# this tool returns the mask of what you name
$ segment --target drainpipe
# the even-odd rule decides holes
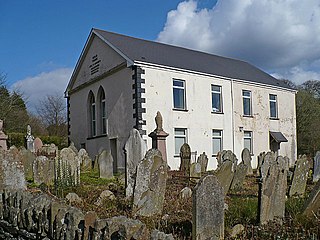
[[[234,153],[235,147],[235,134],[234,129],[235,131],[234,120],[234,103],[233,88],[233,79],[231,79],[231,113],[232,129],[232,144],[233,144],[232,148],[232,152]]]

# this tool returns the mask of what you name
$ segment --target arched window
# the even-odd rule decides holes
[[[96,136],[96,107],[94,95],[92,92],[93,91],[90,91],[89,96],[88,109],[89,117],[89,121],[90,133],[91,137]]]
[[[101,134],[107,134],[107,123],[106,102],[105,93],[102,87],[100,87],[98,95],[99,97],[99,105],[100,114],[99,112],[100,120],[100,130]]]

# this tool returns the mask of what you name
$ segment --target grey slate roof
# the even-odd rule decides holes
[[[109,42],[126,56],[133,61],[140,61],[173,67],[216,75],[230,78],[237,79],[259,83],[281,87],[291,89],[288,85],[283,82],[278,80],[261,70],[248,63],[243,61],[219,56],[202,52],[152,41],[145,40],[131,37],[97,29],[92,29]]]

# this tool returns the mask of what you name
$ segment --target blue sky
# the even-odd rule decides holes
[[[35,0],[0,1],[0,72],[7,74],[7,83],[9,87],[20,89],[28,99],[28,106],[33,108],[39,99],[46,95],[55,92],[63,93],[70,76],[92,27],[98,28],[140,38],[159,41],[244,60],[256,65],[274,76],[281,78],[287,78],[297,83],[312,79],[320,80],[320,6],[318,0],[310,0],[306,1],[294,0],[287,1],[267,0],[254,1],[250,0],[190,0],[186,1],[174,0],[155,0],[123,1],[93,0],[89,1]]]

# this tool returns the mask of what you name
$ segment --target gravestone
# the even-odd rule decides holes
[[[145,141],[142,138],[138,130],[136,129],[131,129],[129,137],[125,145],[126,159],[126,197],[131,197],[133,194],[133,190],[135,182],[136,174],[137,167],[139,162],[144,158],[147,148]]]
[[[222,164],[214,173],[224,190],[224,193],[226,196],[230,188],[234,175],[233,167],[233,163],[229,160],[225,160]]]
[[[12,147],[8,150],[0,150],[0,191],[5,190],[3,189],[14,190],[26,190],[27,187],[26,184],[25,178],[24,169],[22,161],[22,157],[20,153],[17,148],[13,147]]]
[[[78,153],[78,149],[75,147],[74,142],[71,142],[69,148],[73,150],[77,155]]]
[[[40,146],[42,147],[38,149],[36,153],[37,156],[45,156],[49,159],[53,160],[57,160],[58,158],[58,148],[55,144],[51,143],[53,144],[47,144]]]
[[[320,178],[320,151],[317,151],[317,152],[314,158],[313,176],[313,182],[317,182]]]
[[[314,216],[318,214],[320,209],[320,181],[318,181],[312,190],[309,196],[304,205],[303,212],[304,215],[310,216]]]
[[[201,177],[201,164],[197,162],[193,163],[190,166],[190,177],[193,179],[190,179],[196,182],[198,182],[198,179],[196,179]]]
[[[34,152],[34,136],[32,134],[31,130],[31,126],[29,125],[27,125],[27,133],[25,137],[26,139],[26,145],[27,149],[31,151],[32,152]]]
[[[55,162],[45,156],[37,156],[33,163],[33,175],[34,183],[39,184],[43,183],[47,185],[53,185],[55,177],[55,171],[54,173],[55,166]]]
[[[232,182],[231,186],[230,188],[234,190],[238,190],[242,189],[243,185],[243,183],[248,172],[248,166],[243,162],[240,163],[240,164],[236,166],[236,168]]]
[[[181,163],[180,161],[180,166],[179,170],[183,172],[185,176],[186,175],[189,176],[190,174],[191,155],[191,150],[190,146],[186,143],[185,143],[181,146],[180,151],[180,157]]]
[[[147,151],[144,159],[139,162],[137,169],[136,183],[134,191],[133,206],[133,211],[135,215],[143,216],[148,217],[153,216],[157,214],[161,214],[163,207],[166,187],[167,173],[167,163],[163,159],[160,151],[156,149],[151,149]]]
[[[208,159],[207,155],[205,153],[204,151],[202,154],[201,153],[197,160],[198,164],[199,162],[201,166],[201,172],[203,173],[207,171]]]
[[[261,169],[262,162],[266,154],[265,152],[261,152],[257,157],[257,163],[258,161],[257,166],[257,170],[256,174],[259,178],[261,175],[260,175],[261,173],[260,169]]]
[[[287,159],[280,156],[276,158],[276,155],[272,152],[268,152],[264,157],[261,163],[260,173],[261,177],[259,187],[259,216],[260,224],[265,224],[270,221],[279,220],[281,224],[284,217],[285,209],[285,204],[287,181],[287,173],[286,169],[287,163],[286,164]]]
[[[80,160],[77,155],[72,149],[68,147],[61,150],[56,165],[56,174],[57,178],[56,180],[61,182],[63,185],[68,186],[76,186],[80,184]]]
[[[246,148],[244,148],[241,155],[242,159],[242,160],[247,167],[247,175],[253,175],[253,171],[251,163],[252,160],[250,151]]]
[[[35,137],[34,144],[34,150],[37,154],[38,150],[40,150],[42,148],[43,144],[41,139],[37,137],[36,139]]]
[[[98,155],[98,160],[99,174],[100,178],[109,179],[113,177],[113,158],[110,151],[104,150]]]
[[[192,197],[193,197],[193,200],[192,239],[196,239],[203,240],[207,239],[216,240],[224,239],[224,193],[223,188],[217,178],[213,175],[209,175],[200,179],[200,180],[194,189]]]
[[[3,120],[0,119],[0,150],[3,149],[3,150],[7,150],[7,142],[8,136],[4,134],[6,133],[3,132]]]
[[[80,162],[80,166],[81,172],[83,172],[90,171],[92,168],[92,161],[87,152],[85,149],[81,148],[78,153],[78,157]]]
[[[22,156],[22,162],[24,166],[25,176],[27,180],[32,180],[33,178],[33,162],[34,162],[36,158],[35,154],[31,152],[32,151],[26,149],[22,149],[20,152]]]
[[[292,182],[289,192],[289,196],[298,195],[303,195],[305,192],[307,181],[308,176],[310,167],[310,164],[308,160],[306,155],[301,156],[296,162],[294,170]]]
[[[192,191],[189,187],[185,187],[180,191],[179,196],[181,199],[187,199],[192,197]]]

